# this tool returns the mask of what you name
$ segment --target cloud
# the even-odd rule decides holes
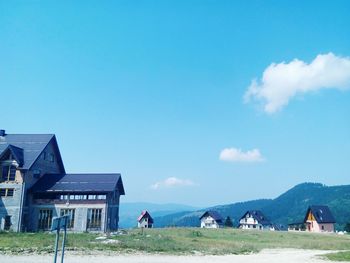
[[[264,70],[261,80],[253,80],[247,90],[244,96],[244,100],[246,103],[251,101],[252,99],[263,103],[264,111],[268,113],[274,113],[280,110],[289,103],[290,99],[295,96],[323,89],[334,89],[343,90],[350,89],[350,57],[338,57],[332,53],[318,55],[309,65],[303,61],[296,59],[288,63],[283,62],[278,64],[273,63]]]
[[[156,190],[160,188],[167,188],[179,186],[192,186],[195,184],[190,180],[185,179],[181,179],[174,177],[169,177],[163,181],[157,182],[150,187],[155,190]]]
[[[264,159],[259,150],[260,149],[255,149],[244,152],[240,149],[236,148],[226,148],[222,150],[220,154],[219,159],[223,161],[234,162],[259,162],[264,161]]]

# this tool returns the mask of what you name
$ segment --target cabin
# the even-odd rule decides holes
[[[119,221],[119,204],[120,196],[125,194],[122,179],[119,173],[74,174],[66,173],[55,134],[6,134],[5,130],[0,130],[0,230],[10,230],[15,232],[28,231],[45,231],[50,230],[53,217],[65,215],[69,216],[68,230],[76,232],[89,231],[95,231],[104,232],[117,230]]]
[[[151,216],[148,211],[144,210],[138,218],[137,220],[138,222],[138,228],[153,228],[154,221],[152,217]]]
[[[336,222],[328,206],[322,205],[314,205],[309,207],[306,213],[304,220],[306,231],[311,232],[328,232],[330,233],[335,231],[334,225]]]
[[[243,229],[268,230],[273,231],[275,230],[275,228],[273,224],[272,224],[260,210],[251,210],[249,211],[248,211],[240,218],[238,228]]]
[[[200,218],[201,224],[201,228],[219,228],[223,227],[223,219],[221,215],[217,212],[212,210],[208,211],[206,211]]]

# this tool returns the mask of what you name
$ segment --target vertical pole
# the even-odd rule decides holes
[[[58,250],[59,233],[60,229],[58,227],[56,234],[55,248],[54,263],[56,263]]]
[[[65,220],[64,228],[64,232],[62,244],[62,250],[61,263],[65,262],[64,261],[65,244],[66,238],[67,222],[68,217],[66,215],[63,219]]]

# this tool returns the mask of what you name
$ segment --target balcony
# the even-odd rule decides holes
[[[37,205],[46,205],[53,204],[51,205],[60,204],[100,204],[104,204],[106,203],[106,199],[94,199],[88,200],[90,199],[80,200],[70,200],[52,199],[34,199],[33,202]]]

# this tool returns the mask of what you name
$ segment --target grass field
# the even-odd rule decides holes
[[[89,233],[74,233],[68,234],[66,250],[85,252],[92,252],[97,251],[131,253],[140,252],[150,253],[181,254],[194,254],[198,253],[215,255],[232,254],[254,253],[266,248],[289,248],[306,249],[329,250],[350,250],[350,235],[341,236],[333,234],[322,234],[279,232],[246,231],[234,229],[221,229],[217,230],[194,228],[170,228],[166,229],[147,229],[143,231],[137,229],[128,231],[122,235],[115,235],[111,236],[106,239],[95,239],[102,235]],[[29,253],[52,253],[54,244],[55,235],[48,233],[10,233],[0,232],[0,253],[12,253],[16,254]],[[331,255],[327,256],[333,260],[344,258],[348,258],[349,252],[341,254]]]

